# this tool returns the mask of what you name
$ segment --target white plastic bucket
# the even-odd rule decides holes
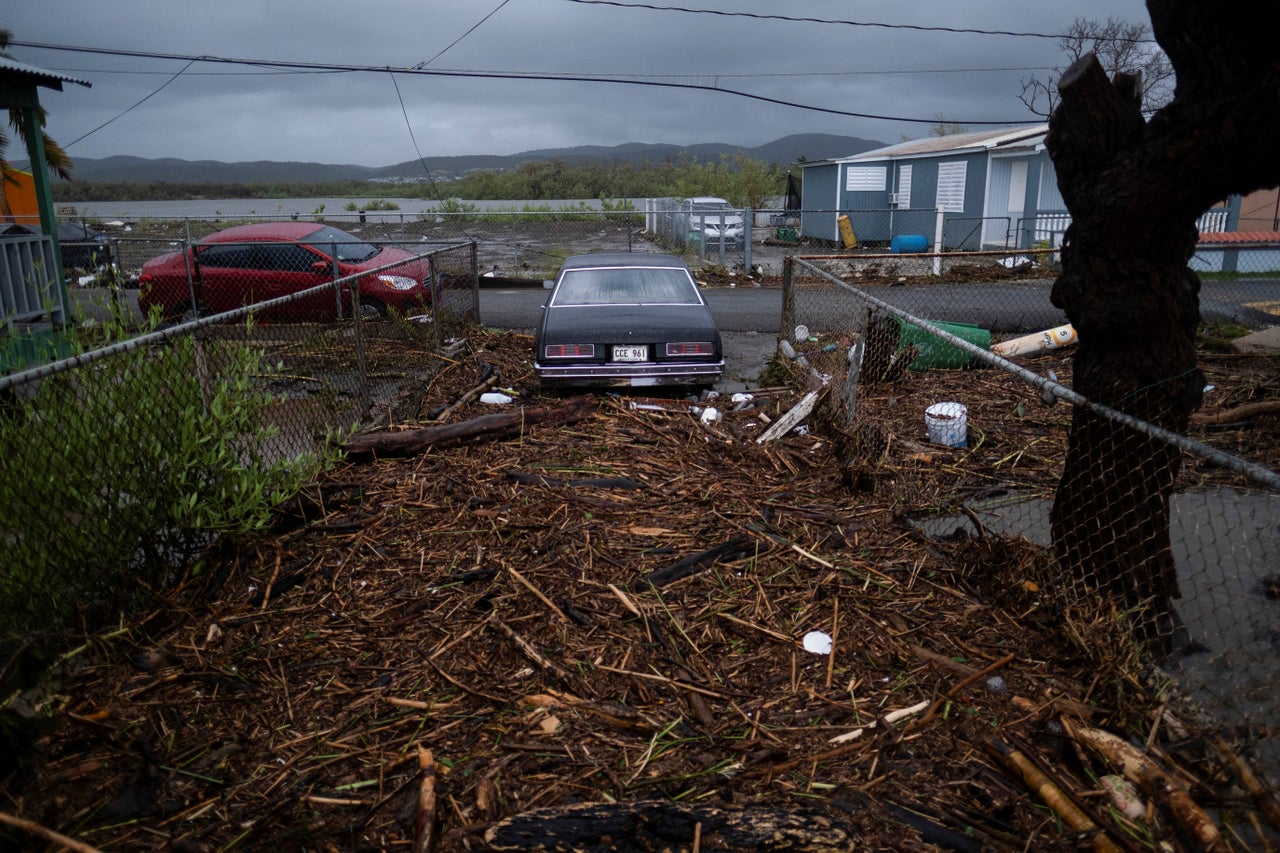
[[[925,417],[928,439],[931,443],[954,447],[964,447],[967,443],[967,407],[958,402],[942,402],[929,406],[925,411]]]

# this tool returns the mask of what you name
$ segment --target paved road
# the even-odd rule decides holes
[[[1029,282],[946,285],[913,285],[875,288],[871,293],[885,302],[922,318],[972,324],[1009,336],[1043,330],[1067,322],[1064,314],[1049,302],[1050,280]],[[726,352],[726,378],[720,390],[734,391],[755,386],[755,378],[774,352],[781,321],[781,288],[744,286],[703,290],[724,337]],[[1280,280],[1250,279],[1204,284],[1200,309],[1205,320],[1233,322],[1256,328],[1277,324],[1277,317],[1249,305],[1280,305]],[[799,287],[796,300],[796,322],[805,324],[814,332],[843,330],[862,324],[867,305],[838,287]],[[496,327],[533,330],[548,291],[538,288],[481,290],[480,306],[482,323]]]
[[[918,285],[876,288],[873,295],[903,310],[930,319],[976,324],[992,331],[1011,334],[1034,332],[1066,322],[1064,314],[1049,302],[1050,280],[1030,282],[948,285]],[[1280,280],[1250,279],[1225,282],[1208,282],[1202,288],[1201,311],[1205,320],[1237,322],[1254,328],[1277,324],[1277,317],[1249,305],[1280,304]],[[713,288],[703,291],[722,331],[776,334],[780,327],[782,293],[778,287]],[[481,290],[481,318],[485,324],[505,328],[535,328],[546,291],[541,289]],[[802,288],[797,292],[797,320],[815,329],[827,324],[853,324],[863,313],[866,306],[836,287]]]

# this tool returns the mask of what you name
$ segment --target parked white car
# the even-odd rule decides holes
[[[709,249],[717,249],[723,241],[724,248],[737,248],[742,246],[744,238],[744,225],[742,211],[730,205],[728,201],[722,198],[706,196],[686,198],[682,204],[687,220],[687,229],[690,234],[700,235],[703,245]]]

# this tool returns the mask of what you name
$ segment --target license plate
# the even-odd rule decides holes
[[[616,362],[642,362],[648,360],[648,349],[647,345],[620,345],[612,347],[612,360]]]

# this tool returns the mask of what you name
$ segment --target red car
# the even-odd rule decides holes
[[[377,246],[324,223],[287,221],[244,225],[215,232],[188,250],[169,253],[144,262],[139,278],[139,307],[147,314],[157,305],[165,320],[222,312],[333,282],[335,278],[332,255],[337,252],[337,277],[345,277],[403,262],[400,266],[360,277],[360,310],[367,317],[385,317],[390,309],[403,314],[421,313],[431,302],[431,271],[427,260],[399,248]],[[274,320],[325,321],[337,318],[337,303],[331,288],[273,309],[267,317]],[[351,316],[351,284],[345,282],[342,288],[343,316]]]

